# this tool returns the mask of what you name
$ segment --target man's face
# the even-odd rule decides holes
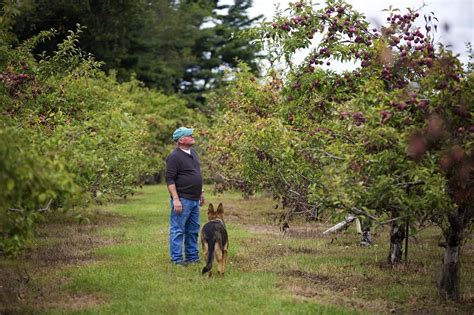
[[[195,140],[193,136],[192,135],[190,136],[184,136],[179,139],[178,142],[180,144],[188,146],[191,146],[195,144]]]

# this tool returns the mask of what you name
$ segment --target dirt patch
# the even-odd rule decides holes
[[[295,239],[319,238],[324,238],[331,239],[331,236],[326,236],[321,233],[326,230],[326,225],[315,223],[310,224],[298,225],[291,225],[289,229],[284,232],[281,230],[280,226],[276,225],[260,224],[249,224],[243,225],[243,228],[251,232],[255,233],[271,235],[275,235],[286,238]]]
[[[408,273],[428,276],[438,272],[438,267],[433,265],[433,263],[429,263],[421,261],[409,261],[407,262],[403,261],[396,265],[392,266],[386,261],[379,261],[377,262],[373,261],[369,261],[365,263],[368,268],[375,268],[387,272],[391,271],[395,274],[406,274]]]
[[[389,313],[395,310],[394,306],[382,300],[375,299],[367,300],[358,296],[358,287],[353,283],[358,283],[353,281],[347,281],[323,274],[308,272],[297,270],[289,270],[278,273],[281,277],[278,287],[286,291],[290,292],[297,297],[316,299],[323,304],[330,304],[342,306],[355,310],[367,312],[380,313]]]
[[[297,254],[309,254],[314,255],[318,253],[319,251],[313,248],[303,247],[289,247],[290,252]]]
[[[89,263],[98,259],[92,254],[92,250],[102,247],[113,245],[119,241],[117,239],[101,237],[97,236],[98,227],[94,226],[85,227],[67,226],[62,229],[68,232],[61,236],[55,235],[44,236],[40,239],[48,240],[49,244],[42,246],[36,250],[30,251],[24,254],[24,259],[31,262],[40,267],[52,267],[52,268],[69,265],[76,265]]]
[[[63,309],[65,308],[64,301],[67,301],[67,310],[83,310],[93,308],[99,305],[107,303],[107,299],[90,294],[83,294],[67,295],[65,294],[60,301],[48,302],[41,306],[44,309],[58,308]]]
[[[261,250],[262,254],[262,256],[268,259],[269,258],[279,257],[283,256],[287,256],[297,254],[308,254],[315,255],[319,252],[316,249],[307,247],[295,247],[291,246],[287,247],[283,246],[275,246],[273,247],[268,247],[264,248]]]
[[[254,224],[250,224],[248,225],[242,225],[243,228],[250,232],[254,233],[271,235],[276,236],[284,236],[284,235],[280,230],[278,226],[267,225],[259,224],[260,225]]]
[[[95,212],[91,218],[89,224],[79,224],[75,221],[66,219],[61,223],[53,219],[53,223],[40,225],[37,230],[37,239],[41,245],[36,248],[25,251],[17,260],[0,259],[0,314],[33,313],[51,308],[58,308],[75,310],[92,307],[106,302],[104,298],[88,294],[70,294],[61,288],[70,280],[62,276],[58,276],[58,271],[73,266],[92,263],[100,259],[92,253],[95,249],[119,243],[120,239],[108,238],[99,236],[98,232],[101,228],[118,224],[127,218],[103,212]]]
[[[308,272],[297,270],[286,270],[279,274],[287,278],[300,278],[310,282],[311,283],[319,286],[323,286],[327,287],[333,291],[342,291],[346,290],[351,287],[350,284],[343,282],[339,281],[339,279],[325,275],[316,273]]]
[[[320,238],[323,236],[322,231],[318,229],[315,227],[304,227],[292,226],[284,235],[290,238],[302,239],[311,238]]]

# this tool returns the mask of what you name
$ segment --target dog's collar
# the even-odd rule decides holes
[[[218,218],[216,219],[209,220],[209,222],[218,222],[225,226],[225,224],[223,220]]]

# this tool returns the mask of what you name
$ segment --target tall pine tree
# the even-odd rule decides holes
[[[223,77],[225,69],[231,69],[236,68],[239,61],[243,61],[247,63],[254,72],[258,73],[258,67],[257,60],[262,57],[248,41],[239,37],[238,32],[251,26],[262,17],[261,15],[253,18],[249,17],[247,11],[252,6],[253,0],[234,0],[234,4],[218,6],[214,12],[212,21],[213,25],[202,29],[201,36],[194,46],[194,55],[201,56],[197,63],[189,66],[186,70],[185,76],[182,78],[181,87],[186,93],[195,93],[200,94],[208,90],[220,87],[223,83]]]

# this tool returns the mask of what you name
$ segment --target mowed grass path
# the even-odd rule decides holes
[[[432,228],[424,230],[415,238],[410,240],[409,262],[392,269],[385,262],[388,251],[388,227],[378,231],[374,246],[365,249],[358,246],[359,237],[352,228],[336,235],[324,236],[322,231],[331,226],[331,222],[319,223],[299,221],[292,222],[289,233],[283,236],[274,220],[280,211],[270,197],[261,195],[244,200],[238,192],[215,196],[207,192],[207,201],[201,212],[201,225],[207,221],[207,204],[223,202],[230,241],[229,262],[225,277],[214,276],[210,278],[199,273],[204,264],[185,267],[173,266],[169,260],[168,232],[169,228],[169,198],[165,185],[146,186],[126,201],[116,202],[91,212],[89,224],[79,224],[75,221],[49,223],[40,229],[39,246],[22,260],[20,271],[24,269],[25,276],[9,276],[11,295],[3,293],[9,304],[6,309],[8,313],[57,314],[317,314],[394,313],[471,314],[474,307],[474,247],[471,238],[464,246],[462,252],[462,282],[463,300],[455,303],[438,301],[436,286],[443,249],[438,248],[439,230]],[[0,260],[0,267],[13,273],[15,261]],[[0,284],[0,303],[2,298],[2,288]]]
[[[250,266],[239,266],[233,262],[238,254],[247,252],[248,243],[244,241],[250,238],[252,234],[229,222],[227,226],[230,237],[230,262],[225,277],[214,276],[209,278],[200,274],[202,266],[176,267],[169,262],[169,198],[165,186],[147,186],[128,202],[117,205],[111,205],[108,209],[128,218],[118,225],[103,230],[99,233],[106,238],[119,239],[119,243],[96,250],[97,261],[65,269],[62,273],[69,279],[63,288],[81,296],[94,295],[104,302],[89,308],[68,311],[67,305],[47,310],[51,314],[75,313],[88,314],[215,314],[353,314],[341,307],[321,305],[316,299],[312,301],[294,298],[277,288],[277,274],[271,272],[249,271]],[[206,206],[202,208],[201,219],[202,223],[207,221],[207,203],[225,202],[224,198],[208,196]],[[241,198],[236,194],[228,198],[235,200]]]

